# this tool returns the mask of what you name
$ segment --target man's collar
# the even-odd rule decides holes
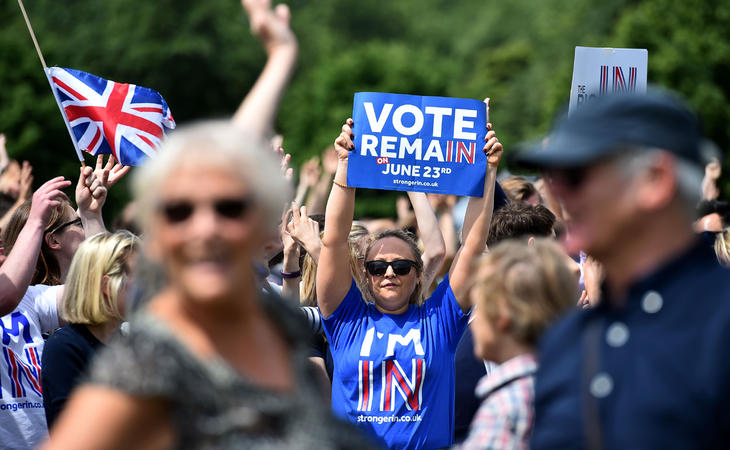
[[[520,378],[534,375],[537,369],[537,363],[535,355],[531,353],[527,353],[515,357],[506,361],[500,365],[490,374],[483,377],[479,382],[475,391],[478,398],[484,398],[492,392],[514,380]]]

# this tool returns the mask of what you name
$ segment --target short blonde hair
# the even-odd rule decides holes
[[[260,138],[247,134],[234,126],[228,121],[204,121],[181,127],[172,133],[162,146],[158,154],[146,161],[144,165],[136,171],[132,185],[134,196],[139,205],[137,219],[142,229],[147,232],[160,201],[159,194],[163,185],[171,178],[175,176],[176,170],[185,164],[193,164],[197,167],[206,168],[220,168],[240,177],[250,191],[258,206],[264,213],[265,227],[274,228],[279,223],[284,206],[290,198],[290,187],[280,170],[280,164],[270,146]]]
[[[107,232],[97,234],[81,243],[74,256],[69,270],[61,304],[60,317],[71,323],[95,325],[123,319],[118,306],[119,294],[127,277],[125,264],[131,255],[138,249],[139,239],[129,231],[121,230],[112,234]],[[104,276],[108,276],[106,295],[103,291],[102,286]]]
[[[565,261],[564,253],[556,243],[548,239],[536,239],[531,245],[525,241],[509,240],[503,241],[490,250],[481,260],[474,285],[470,295],[473,304],[484,311],[490,320],[496,319],[501,306],[505,307],[509,315],[511,325],[510,332],[515,339],[528,345],[534,346],[548,325],[567,309],[575,305],[577,294],[577,279],[574,273],[570,271]]]

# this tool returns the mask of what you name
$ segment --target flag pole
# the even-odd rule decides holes
[[[18,0],[18,3],[38,56],[42,65],[43,69],[52,91],[55,100],[63,118],[82,167],[86,167],[84,158],[78,146],[78,143],[73,133],[69,122],[63,110],[63,108],[52,82],[49,71],[41,51],[31,24],[22,0]]]

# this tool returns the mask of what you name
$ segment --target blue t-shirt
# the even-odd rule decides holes
[[[324,321],[324,328],[335,361],[332,388],[332,406],[336,414],[353,423],[366,433],[377,438],[389,448],[439,448],[451,445],[454,431],[454,357],[457,346],[467,324],[468,314],[463,314],[446,277],[438,286],[430,298],[421,306],[411,305],[405,313],[398,315],[383,314],[376,309],[374,304],[366,303],[354,281],[344,299],[332,315]]]

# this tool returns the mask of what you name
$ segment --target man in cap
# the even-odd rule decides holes
[[[542,170],[551,190],[569,214],[567,249],[572,255],[582,249],[604,264],[606,278],[599,307],[575,311],[559,322],[545,335],[540,350],[540,366],[536,381],[535,420],[531,448],[725,448],[730,440],[730,355],[725,355],[730,347],[730,273],[719,266],[711,248],[692,232],[693,211],[701,192],[703,139],[698,120],[679,99],[665,93],[606,96],[583,107],[560,123],[544,148],[535,148],[517,155],[517,163]]]

